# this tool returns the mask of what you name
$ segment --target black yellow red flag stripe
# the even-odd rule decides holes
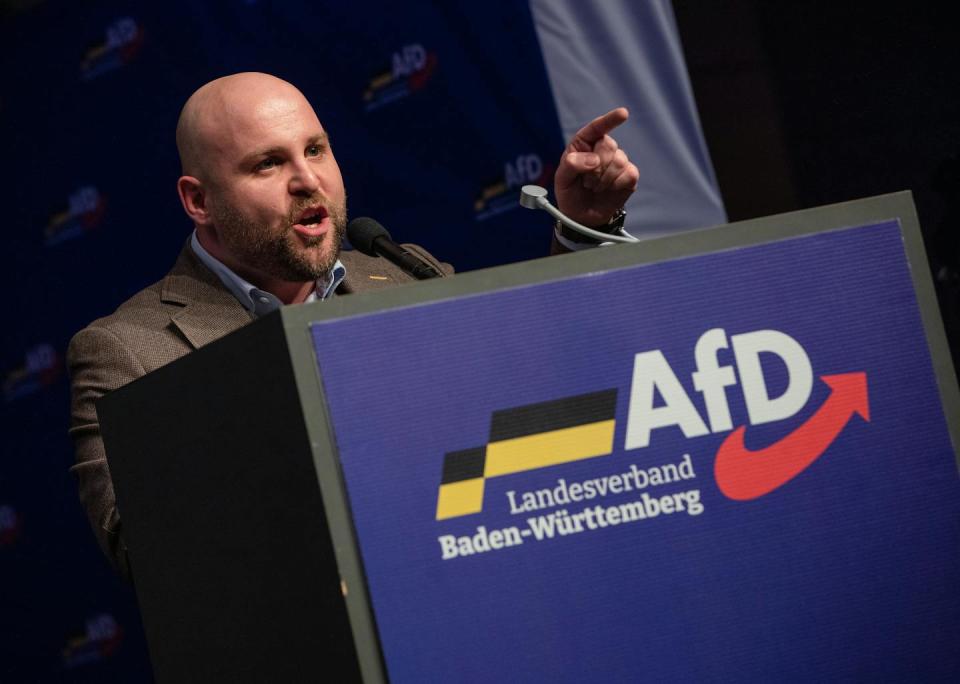
[[[610,454],[613,447],[617,389],[612,389],[496,411],[491,418],[490,440],[486,446],[449,453],[445,455],[436,516],[439,520],[482,511],[485,479]]]

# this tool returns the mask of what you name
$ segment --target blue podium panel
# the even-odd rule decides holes
[[[960,671],[960,481],[898,222],[890,221],[312,324],[313,339],[388,676],[394,682],[507,681],[688,681],[949,680]]]

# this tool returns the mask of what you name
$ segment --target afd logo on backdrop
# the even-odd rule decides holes
[[[371,78],[363,94],[365,110],[369,112],[402,99],[426,87],[434,75],[438,62],[436,53],[428,51],[419,42],[403,46],[391,54],[390,66],[379,72]]]
[[[715,453],[714,474],[718,488],[727,498],[744,501],[761,497],[790,482],[826,452],[855,414],[868,421],[870,417],[865,372],[852,372],[819,377],[832,390],[829,396],[804,423],[774,443],[753,451],[744,445],[747,427],[785,420],[802,411],[811,396],[815,379],[810,358],[797,340],[778,330],[761,330],[728,336],[722,327],[703,332],[692,349],[696,367],[686,389],[661,350],[642,351],[634,357],[624,444],[625,453],[647,448],[658,430],[680,430],[687,440],[730,431]],[[482,512],[487,479],[613,454],[617,389],[607,390],[498,411],[492,415],[489,440],[484,446],[450,452],[444,458],[436,512],[437,521]],[[554,490],[507,494],[510,513],[514,514],[696,478],[689,453],[680,462],[643,468],[631,463],[630,469],[613,476],[571,484],[561,479]],[[777,396],[771,396],[761,360],[761,356],[777,356],[787,373],[787,387]],[[739,384],[748,418],[735,428],[727,393]],[[685,501],[689,512],[693,503],[690,491],[666,506],[674,510]],[[719,364],[719,351],[732,349],[733,365]],[[691,397],[699,393],[706,411],[702,414]]]
[[[5,401],[9,402],[34,393],[54,383],[59,377],[62,366],[60,358],[52,345],[43,343],[35,346],[27,350],[24,363],[6,373],[3,385],[3,393]]]
[[[70,194],[65,205],[51,213],[44,231],[44,242],[46,246],[54,246],[66,241],[84,236],[101,225],[106,211],[106,199],[95,186],[83,186]]]
[[[544,164],[540,155],[532,152],[518,155],[514,158],[504,161],[502,175],[484,186],[478,194],[474,203],[475,221],[482,221],[519,207],[518,194],[516,190],[523,185],[530,184],[549,186],[552,182],[555,169],[554,165]]]
[[[2,505],[0,508],[0,548],[9,547],[13,545],[20,536],[22,525],[21,515],[10,505]]]
[[[63,663],[66,668],[71,668],[81,665],[98,662],[113,655],[118,649],[123,639],[123,629],[113,616],[109,614],[99,614],[87,620],[84,631],[80,634],[68,638],[66,646],[62,650]]]
[[[81,79],[88,81],[132,62],[142,48],[144,36],[143,30],[135,20],[129,17],[124,17],[114,21],[106,27],[104,38],[96,42],[86,50],[80,65]]]

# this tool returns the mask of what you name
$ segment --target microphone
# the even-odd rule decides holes
[[[348,239],[353,246],[362,253],[369,256],[382,256],[418,280],[423,280],[443,276],[435,268],[409,252],[392,240],[387,230],[377,221],[368,217],[359,217],[350,221],[346,230]]]
[[[550,203],[547,197],[548,193],[546,189],[535,185],[524,185],[521,189],[520,205],[529,209],[542,209],[546,211],[563,224],[575,231],[599,241],[603,244],[616,243],[634,243],[641,241],[637,238],[631,235],[621,228],[614,234],[605,233],[585,226],[568,217]]]

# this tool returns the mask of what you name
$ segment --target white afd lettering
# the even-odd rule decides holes
[[[813,386],[812,366],[806,352],[796,340],[781,332],[772,329],[731,336],[734,352],[739,371],[746,405],[751,424],[759,424],[785,419],[795,414],[806,404]],[[785,363],[788,373],[788,387],[781,396],[771,399],[768,393],[759,357],[762,352],[776,355]]]
[[[100,202],[100,195],[96,188],[91,186],[84,186],[78,190],[69,197],[69,210],[71,215],[75,216],[95,210]]]
[[[625,445],[627,450],[649,446],[652,430],[677,425],[687,438],[727,431],[733,429],[726,389],[737,384],[738,373],[750,424],[761,424],[789,418],[798,412],[809,399],[813,384],[813,373],[809,358],[802,346],[787,334],[774,330],[761,330],[731,336],[729,345],[723,328],[714,328],[701,335],[694,348],[696,370],[691,377],[694,389],[702,395],[709,424],[709,430],[660,349],[635,355]],[[786,388],[779,397],[770,397],[760,360],[762,354],[775,355],[785,364],[788,379]],[[720,364],[718,354],[731,347],[735,366]],[[664,405],[654,408],[655,391],[660,393]]]
[[[27,351],[26,356],[26,367],[29,372],[38,372],[50,369],[56,364],[57,358],[56,352],[50,344],[40,344]]]
[[[400,51],[393,53],[392,60],[393,75],[395,78],[408,76],[417,72],[423,69],[426,63],[426,52],[424,48],[421,44],[412,44],[403,47]]]
[[[692,376],[695,389],[703,394],[712,433],[733,429],[724,387],[737,384],[736,378],[732,367],[719,365],[717,355],[719,350],[728,348],[725,332],[720,328],[714,328],[701,335],[695,346],[695,358],[697,369]]]
[[[543,166],[542,161],[538,155],[534,154],[528,154],[524,155],[519,155],[514,162],[507,162],[504,166],[504,177],[508,187],[513,188],[539,179],[543,171]]]
[[[118,631],[118,626],[115,619],[111,615],[104,614],[88,620],[86,625],[88,638],[92,640],[107,640],[116,636]]]
[[[119,48],[135,40],[138,30],[136,22],[131,17],[124,17],[116,21],[108,27],[106,31],[107,45],[111,48]]]
[[[625,450],[649,446],[650,432],[656,428],[678,425],[687,439],[708,434],[708,429],[660,350],[636,354],[630,398]],[[665,405],[654,408],[655,390],[659,390]]]

